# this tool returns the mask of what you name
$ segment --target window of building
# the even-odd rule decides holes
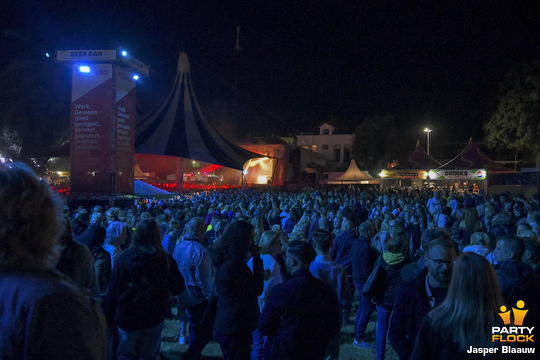
[[[318,146],[317,145],[313,145],[312,144],[311,149],[313,152],[317,152]]]
[[[330,129],[323,129],[323,135],[327,135],[330,134]]]
[[[341,154],[341,145],[334,145],[334,162],[340,162]]]
[[[328,150],[329,146],[326,144],[327,145],[322,145],[322,150]]]
[[[351,157],[351,146],[347,144],[343,146],[345,147],[344,148],[343,161],[345,162],[349,162]]]

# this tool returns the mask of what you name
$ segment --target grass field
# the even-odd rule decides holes
[[[173,360],[182,359],[182,355],[187,349],[188,345],[180,345],[177,340],[179,333],[179,321],[170,319],[166,319],[162,338],[163,340],[161,349],[162,355],[162,359]],[[368,360],[375,359],[375,350],[366,350],[357,348],[352,345],[354,336],[354,323],[350,323],[342,329],[341,335],[341,341],[340,360]],[[223,358],[219,344],[214,340],[203,350],[203,359],[210,360],[219,359]],[[367,326],[366,334],[368,338],[375,339],[375,315]],[[391,347],[386,353],[386,359],[391,360],[399,359]],[[354,320],[353,313],[350,320]],[[371,343],[375,344],[374,339]]]

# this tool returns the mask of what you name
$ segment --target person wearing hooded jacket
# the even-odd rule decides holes
[[[130,245],[119,258],[113,270],[105,303],[105,311],[109,323],[118,327],[120,341],[117,350],[118,359],[158,359],[161,342],[161,334],[168,309],[168,302],[170,295],[179,295],[186,285],[175,261],[162,247],[159,226],[154,220],[142,220],[137,227]]]
[[[519,237],[515,235],[505,235],[498,238],[497,244],[494,252],[494,257],[497,263],[495,267],[496,272],[505,304],[507,308],[514,307],[519,300],[524,301],[529,313],[525,319],[524,326],[534,326],[539,316],[539,309],[537,303],[537,299],[539,292],[539,285],[532,268],[528,265],[522,262],[521,259],[525,249],[523,240]]]

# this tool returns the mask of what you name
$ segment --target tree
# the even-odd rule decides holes
[[[0,151],[7,152],[13,159],[35,156],[46,151],[55,146],[69,133],[70,125],[70,81],[69,68],[49,61],[19,59],[11,62],[0,70],[0,105],[3,110],[0,114]]]
[[[18,159],[20,155],[22,148],[22,142],[17,131],[5,126],[0,132],[0,156],[3,158],[14,159]]]
[[[490,119],[484,126],[486,137],[485,141],[490,148],[498,152],[509,151],[525,159],[533,160],[535,158],[536,166],[540,167],[540,60],[528,63],[522,63],[514,66],[502,83],[499,98],[496,109]]]
[[[379,116],[366,117],[356,129],[355,136],[353,141],[352,154],[361,169],[379,170],[386,167],[385,161],[394,160],[400,157],[402,150],[407,147],[404,144],[409,140],[408,136],[404,136],[405,132],[399,125],[394,116],[390,114]]]

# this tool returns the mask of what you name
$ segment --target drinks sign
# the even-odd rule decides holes
[[[428,174],[430,179],[435,180],[459,179],[464,180],[486,180],[486,169],[458,170],[449,170],[437,169],[435,170],[430,170]]]

